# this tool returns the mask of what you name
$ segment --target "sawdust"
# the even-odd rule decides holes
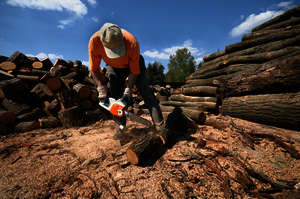
[[[113,136],[116,130],[116,124],[110,120],[96,122],[89,126],[65,129],[61,128],[36,130],[19,134],[10,135],[0,141],[0,198],[153,198],[165,199],[174,198],[299,198],[300,194],[294,187],[296,183],[300,183],[300,161],[292,156],[287,151],[271,140],[262,138],[254,138],[251,143],[240,132],[228,127],[220,129],[208,125],[199,126],[196,132],[179,137],[169,144],[161,156],[140,166],[132,165],[128,162],[125,152],[131,141],[148,132],[145,126],[128,121],[128,128],[120,141],[113,140]],[[295,150],[300,151],[300,143],[292,143]]]

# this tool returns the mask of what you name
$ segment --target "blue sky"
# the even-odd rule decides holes
[[[145,57],[146,64],[157,61],[163,64],[167,70],[170,55],[175,53],[176,49],[187,47],[199,63],[205,55],[224,49],[226,45],[232,44],[240,41],[243,34],[250,32],[252,28],[266,21],[299,4],[299,0],[286,1],[282,0],[253,0],[249,1],[237,0],[209,0],[204,1],[196,0],[159,0],[86,0],[0,0],[0,55],[9,56],[16,50],[20,51],[27,55],[36,56],[40,58],[48,57],[54,62],[56,58],[62,58],[66,60],[81,60],[88,66],[88,42],[91,35],[101,27],[103,23],[108,22],[114,23],[132,33],[139,41],[141,53]]]

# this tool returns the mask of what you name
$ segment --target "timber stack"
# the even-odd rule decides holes
[[[198,70],[186,78],[185,84],[181,89],[180,94],[170,96],[169,101],[161,103],[163,107],[167,106],[182,107],[185,109],[200,110],[227,115],[260,123],[297,130],[300,130],[300,24],[300,5],[254,28],[251,33],[243,35],[241,42],[226,46],[225,50],[213,53],[204,57],[204,62],[200,64]]]
[[[88,76],[89,72],[87,66],[83,65],[81,61],[77,60],[73,62],[60,59],[56,59],[54,65],[49,58],[40,60],[35,57],[29,57],[18,51],[17,51],[9,57],[0,56],[0,124],[1,134],[12,132],[18,132],[27,131],[39,128],[52,128],[60,126],[70,127],[83,125],[92,120],[97,119],[103,115],[97,107],[98,97],[96,86],[93,80]]]

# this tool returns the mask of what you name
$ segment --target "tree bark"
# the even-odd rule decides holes
[[[300,23],[300,17],[292,17],[291,19],[275,24],[269,26],[264,29],[266,30],[270,30],[274,29],[276,30],[285,28],[285,27],[297,25]]]
[[[266,52],[249,55],[244,55],[232,57],[224,60],[214,65],[211,65],[201,69],[201,74],[203,74],[214,70],[221,69],[229,65],[236,64],[249,64],[253,63],[256,64],[260,64],[277,58],[282,56],[294,54],[300,54],[300,47],[296,46],[294,47],[289,47],[282,49],[269,52]]]
[[[300,6],[298,6],[294,8],[290,10],[289,10],[282,14],[262,24],[256,27],[251,31],[253,32],[258,31],[264,29],[269,26],[275,24],[276,24],[289,19],[293,16],[295,17],[299,17],[300,16],[299,12],[300,10]]]
[[[267,35],[263,37],[260,37],[256,39],[243,41],[241,42],[226,46],[225,51],[227,53],[234,52],[240,50],[241,50],[255,46],[273,41],[280,40],[296,36],[300,34],[300,30],[296,30],[279,31],[276,33]]]
[[[0,68],[3,70],[8,71],[12,71],[16,69],[16,64],[10,61],[6,61],[1,63],[0,64]]]
[[[207,86],[194,86],[196,87],[182,88],[182,92],[184,95],[197,96],[213,96],[213,97],[217,95],[218,88],[217,87]]]
[[[225,55],[225,51],[218,51],[220,52],[215,52],[211,54],[207,55],[204,56],[203,59],[205,62],[208,61],[212,60],[218,57],[220,57],[224,55]]]
[[[289,129],[300,130],[300,92],[296,93],[273,94],[259,95],[253,95],[238,97],[224,98],[221,111],[223,115],[228,115],[239,118],[260,123],[266,124]]]
[[[82,126],[86,124],[85,114],[84,113],[81,108],[77,107],[79,106],[75,106],[73,107],[72,107],[62,110],[58,113],[58,116],[63,126],[68,128],[76,126]]]
[[[248,94],[263,93],[270,92],[295,91],[298,89],[296,85],[300,84],[300,55],[295,55],[293,56],[289,56],[274,60],[264,64],[251,68],[247,70],[232,74],[218,79],[221,92],[225,97],[232,96],[238,96]]]
[[[171,95],[169,99],[170,101],[174,101],[189,102],[212,102],[216,103],[217,102],[217,98],[215,97],[204,97],[188,96],[180,94],[178,95]]]
[[[203,79],[196,77],[198,76],[191,76],[190,78],[186,80],[186,84],[181,88],[185,88],[197,86],[216,86],[214,79],[215,78],[206,78],[208,79],[204,78]]]
[[[16,77],[20,79],[27,80],[34,82],[38,82],[39,80],[39,76],[35,76],[25,75],[17,75]]]
[[[189,107],[197,110],[206,111],[215,111],[217,107],[215,102],[189,102],[171,101],[165,101],[160,103],[160,104],[164,106],[184,107]]]

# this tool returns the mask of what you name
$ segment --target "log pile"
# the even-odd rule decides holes
[[[168,102],[161,103],[162,105],[167,106],[190,108],[194,110],[201,110],[216,113],[220,113],[243,119],[296,130],[300,130],[300,98],[299,94],[300,76],[300,22],[299,18],[300,14],[300,5],[267,22],[253,29],[251,33],[244,35],[241,42],[226,46],[224,51],[215,52],[204,57],[204,62],[200,64],[198,70],[186,78],[185,84],[181,89],[181,94],[171,95]]]
[[[38,128],[51,128],[63,125],[67,127],[84,125],[89,121],[101,116],[101,111],[97,109],[98,95],[96,86],[92,79],[88,76],[89,72],[87,66],[85,66],[78,60],[74,62],[61,59],[57,59],[53,64],[49,58],[40,60],[35,57],[29,57],[18,51],[17,51],[9,57],[0,56],[0,124],[1,134],[3,133],[32,130]]]

